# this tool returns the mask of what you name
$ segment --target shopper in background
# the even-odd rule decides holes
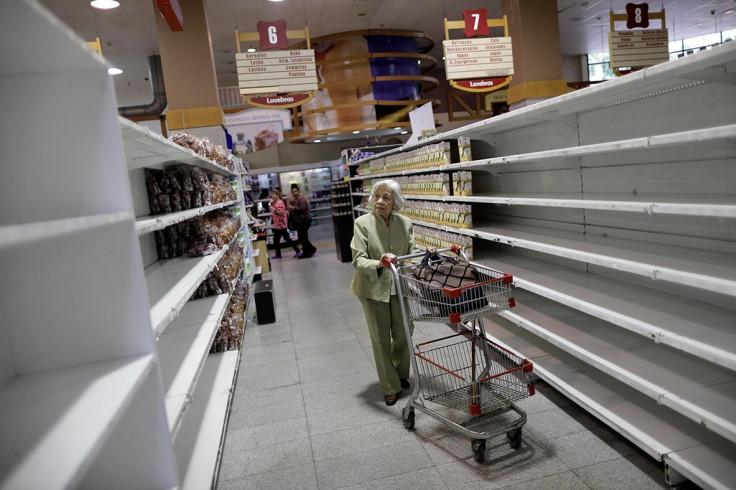
[[[314,255],[317,249],[309,240],[308,230],[311,225],[311,221],[310,204],[306,197],[301,194],[298,184],[291,184],[291,195],[287,199],[287,207],[290,214],[290,221],[292,230],[296,231],[298,235],[298,240],[302,248],[302,256],[299,258],[308,258]]]
[[[354,273],[350,291],[358,296],[362,303],[370,335],[380,385],[387,405],[394,405],[402,388],[409,389],[410,354],[399,301],[391,272],[385,269],[384,258],[395,264],[398,256],[416,253],[421,251],[416,245],[411,220],[396,213],[402,209],[404,201],[399,184],[392,180],[383,180],[374,184],[370,198],[374,208],[372,212],[356,219],[354,225],[354,235],[351,243]],[[413,334],[413,324],[409,329]]]
[[[296,243],[290,239],[287,229],[287,214],[286,207],[282,198],[280,190],[275,189],[271,191],[270,211],[272,216],[273,226],[273,243],[275,250],[275,254],[271,259],[278,259],[282,258],[281,253],[281,238],[283,237],[286,246],[291,246],[296,253],[295,257],[301,257],[302,253]]]

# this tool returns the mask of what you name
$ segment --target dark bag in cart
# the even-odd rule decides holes
[[[412,271],[414,278],[426,284],[422,292],[429,306],[433,306],[439,309],[438,314],[443,315],[448,315],[452,313],[464,313],[484,307],[487,303],[482,288],[470,288],[463,290],[461,295],[456,298],[449,298],[443,294],[443,287],[456,288],[466,286],[470,286],[478,282],[479,278],[477,269],[466,260],[437,255],[431,255],[428,250],[420,265],[416,266]]]

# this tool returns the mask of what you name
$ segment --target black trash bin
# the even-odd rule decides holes
[[[253,290],[257,320],[258,324],[266,324],[275,322],[275,305],[273,293],[273,281],[269,279],[256,282]]]

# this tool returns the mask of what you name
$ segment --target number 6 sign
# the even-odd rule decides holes
[[[287,49],[289,45],[286,28],[286,21],[282,19],[270,22],[262,21],[257,21],[257,28],[259,35],[259,49],[264,50],[276,48],[281,49]]]

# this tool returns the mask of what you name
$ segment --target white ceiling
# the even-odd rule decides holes
[[[462,19],[462,9],[487,8],[489,19],[503,16],[500,0],[286,0],[277,3],[266,0],[204,0],[207,11],[218,83],[222,87],[238,85],[234,65],[235,39],[234,32],[237,26],[240,32],[255,32],[257,20],[285,19],[289,29],[300,29],[307,24],[312,38],[334,33],[371,28],[409,29],[427,32],[438,44],[431,54],[441,61],[441,42],[444,36],[443,17],[453,20]],[[93,9],[87,0],[40,0],[86,42],[100,36],[105,57],[111,65],[121,67],[125,72],[114,79],[119,94],[143,92],[148,98],[135,103],[150,102],[147,57],[158,52],[154,5],[155,0],[120,0],[121,6],[115,10],[103,11]],[[609,28],[609,11],[622,12],[631,0],[557,0],[562,55],[576,55],[607,50],[607,35]],[[665,7],[670,40],[677,40],[736,28],[736,0],[658,0],[650,2],[650,11],[657,11]],[[180,0],[182,4],[198,0]],[[184,24],[186,29],[186,11],[184,11]]]

